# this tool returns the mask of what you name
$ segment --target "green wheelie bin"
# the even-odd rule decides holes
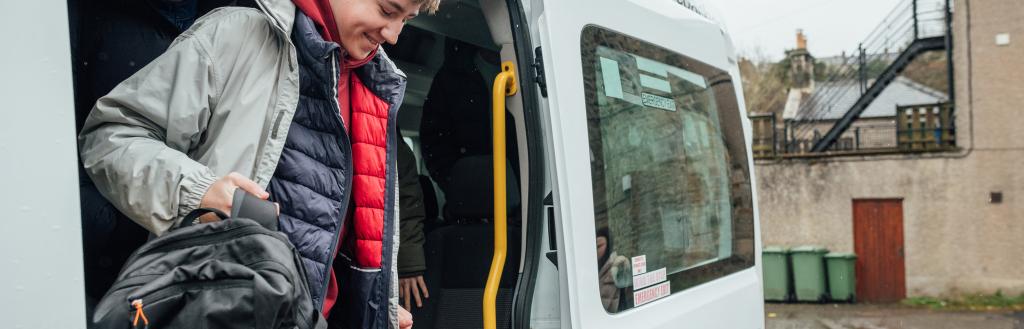
[[[808,302],[818,302],[826,300],[826,278],[825,267],[823,256],[829,251],[825,248],[813,246],[802,246],[790,250],[792,262],[793,275],[795,296],[797,301]]]
[[[832,301],[838,301],[853,302],[855,298],[856,283],[855,270],[856,255],[851,253],[829,253],[824,256],[826,264],[828,280],[829,291]]]
[[[784,302],[789,300],[791,289],[791,277],[790,268],[788,262],[788,249],[781,247],[772,246],[766,247],[762,250],[762,269],[764,289],[764,299],[767,301]]]

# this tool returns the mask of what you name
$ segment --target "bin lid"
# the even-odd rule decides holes
[[[852,253],[830,252],[832,253],[829,253],[824,256],[825,258],[846,259],[856,259],[856,254]]]
[[[787,248],[778,246],[767,246],[762,249],[762,253],[787,253],[789,250]]]
[[[806,246],[801,246],[790,249],[790,253],[821,253],[823,254],[828,252],[828,249],[819,246],[815,246],[805,245]]]

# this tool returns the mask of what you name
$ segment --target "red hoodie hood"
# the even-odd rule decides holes
[[[330,0],[292,0],[292,2],[320,28],[321,34],[324,38],[340,45],[342,44],[330,2]],[[355,60],[346,55],[344,58],[344,68],[353,68],[361,66],[369,62],[376,54],[377,50],[373,50],[366,58],[359,60]]]

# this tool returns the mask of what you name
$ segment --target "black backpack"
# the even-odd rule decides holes
[[[305,271],[296,250],[283,233],[277,232],[276,210],[273,204],[253,197],[238,190],[235,195],[231,217],[212,209],[199,209],[186,216],[182,226],[146,243],[130,257],[114,284],[97,306],[90,322],[90,327],[97,328],[275,328],[327,328],[326,322],[313,304],[307,284]],[[223,220],[210,223],[194,225],[198,217],[211,212],[216,214]]]

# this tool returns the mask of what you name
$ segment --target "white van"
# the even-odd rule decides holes
[[[403,135],[416,154],[424,188],[438,211],[427,242],[428,305],[413,310],[417,328],[484,328],[484,306],[496,308],[496,328],[630,328],[764,328],[760,270],[760,243],[750,148],[750,125],[746,118],[735,54],[727,31],[692,0],[444,0],[439,14],[411,20],[398,45],[386,49],[410,80],[399,121]],[[2,202],[6,217],[0,240],[3,262],[0,312],[9,328],[84,328],[86,316],[74,125],[74,104],[67,9],[69,0],[6,1],[0,8],[0,38],[6,47],[0,54],[0,95],[5,109],[0,131]],[[430,94],[439,72],[445,72],[446,48],[455,43],[476,48],[480,56],[467,66],[490,77],[508,67],[515,87],[508,99],[490,99],[508,112],[509,165],[507,178],[507,224],[495,218],[461,222],[457,202],[473,187],[438,188],[423,149],[430,149],[425,109],[439,98],[458,99],[464,93]],[[506,272],[489,276],[497,292],[483,299],[495,243],[493,233],[507,230]],[[491,111],[493,104],[480,104],[479,111]],[[463,177],[469,181],[494,177]],[[482,80],[490,91],[494,82]]]

